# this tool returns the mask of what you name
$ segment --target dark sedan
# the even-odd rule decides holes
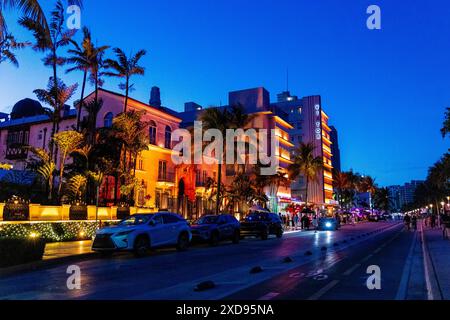
[[[265,212],[257,212],[249,214],[241,224],[241,236],[254,236],[259,237],[263,240],[268,239],[268,236],[272,234],[278,238],[282,237],[284,231],[280,217],[277,214]]]
[[[220,215],[207,215],[202,217],[194,223],[191,227],[191,231],[194,241],[206,241],[215,247],[221,240],[230,240],[237,245],[240,239],[240,224],[238,220],[231,215],[225,214]]]

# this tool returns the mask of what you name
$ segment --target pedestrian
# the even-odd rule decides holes
[[[414,215],[411,220],[412,222],[412,226],[414,231],[417,231],[417,217],[418,216]]]
[[[296,212],[294,215],[294,227],[296,231],[298,227],[298,219],[299,221],[298,216],[298,215]]]
[[[315,233],[317,233],[318,225],[318,220],[316,215],[314,215],[312,221],[313,228],[315,231]]]
[[[433,230],[435,228],[436,224],[436,217],[432,212],[431,216],[430,220],[431,220],[430,226]]]
[[[410,230],[410,228],[411,218],[409,214],[407,214],[409,213],[405,214],[404,219],[403,218],[405,226],[408,231]]]

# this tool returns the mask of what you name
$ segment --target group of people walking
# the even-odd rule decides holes
[[[318,225],[318,219],[317,215],[313,214],[305,214],[307,213],[300,214],[296,213],[292,215],[284,215],[280,214],[280,217],[286,229],[301,230],[308,230],[313,229],[313,230],[317,229]]]

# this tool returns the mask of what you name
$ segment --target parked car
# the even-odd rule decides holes
[[[368,221],[373,222],[377,222],[382,220],[386,220],[386,218],[382,215],[374,214],[370,214],[368,217]]]
[[[238,220],[231,215],[225,214],[220,215],[207,215],[200,218],[195,223],[191,225],[191,229],[193,240],[202,241],[207,241],[213,246],[217,245],[220,241],[225,240],[230,240],[237,245],[240,239],[240,224]]]
[[[318,229],[321,230],[328,230],[328,231],[332,230],[337,231],[340,227],[340,223],[337,218],[331,217],[322,217],[324,218],[320,218],[318,224]]]
[[[281,238],[284,232],[282,222],[278,214],[273,213],[263,212],[255,212],[250,214],[249,214],[241,224],[241,237],[250,236],[254,236],[259,237],[264,240],[268,239],[269,235],[273,234],[277,236],[277,238]]]
[[[187,221],[177,214],[166,212],[161,212],[154,214],[140,214],[134,215],[120,222],[117,226],[107,227],[101,229],[97,231],[92,247],[93,251],[101,252],[107,254],[117,251],[133,251],[137,257],[143,256],[152,248],[168,246],[175,246],[177,250],[182,251],[187,249],[192,238],[192,235]]]

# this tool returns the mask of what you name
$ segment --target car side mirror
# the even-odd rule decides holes
[[[156,221],[154,220],[150,220],[149,225],[151,226],[155,226],[156,225]]]

